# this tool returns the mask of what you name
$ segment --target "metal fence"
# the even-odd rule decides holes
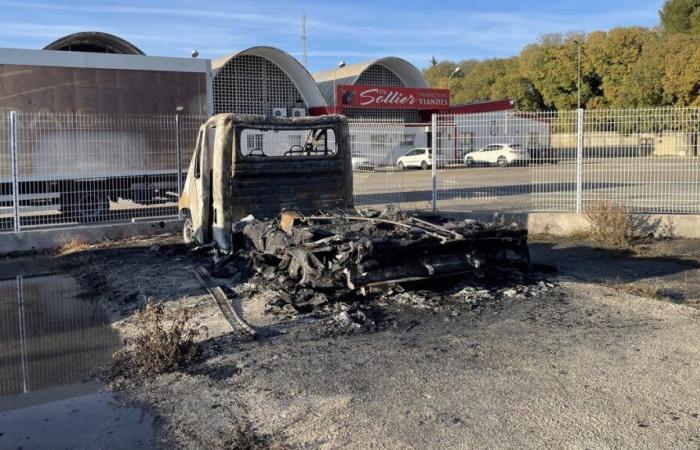
[[[633,212],[654,213],[700,214],[700,108],[660,108],[650,109],[532,112],[505,111],[462,115],[436,115],[421,140],[406,139],[407,128],[401,120],[373,119],[350,121],[354,179],[354,202],[359,207],[379,207],[391,203],[405,209],[424,209],[474,211],[582,211],[598,198],[613,201]],[[80,114],[17,113],[0,110],[0,231],[21,231],[29,228],[173,218],[177,213],[176,203],[200,126],[207,118],[202,116],[113,116]],[[418,151],[417,170],[410,170],[406,157],[413,147],[426,145],[430,148]]]
[[[171,217],[177,214],[176,204],[183,177],[183,169],[189,161],[198,128],[207,117],[189,116],[185,117],[161,115],[147,116],[1,112],[0,117],[4,126],[0,130],[0,231],[19,231],[23,229]]]
[[[437,155],[434,173],[438,209],[517,211],[583,211],[593,202],[603,199],[627,208],[630,212],[649,213],[700,214],[700,108],[656,108],[648,109],[570,111],[525,113],[512,111],[463,115],[439,115],[433,117],[433,128],[436,132],[433,148]]]
[[[367,119],[365,120],[351,120],[349,124],[353,164],[354,204],[362,208],[377,207],[392,204],[405,209],[421,209],[430,207],[430,189],[419,180],[417,184],[413,177],[396,170],[396,161],[407,149],[401,145],[404,132],[404,122],[399,119]]]

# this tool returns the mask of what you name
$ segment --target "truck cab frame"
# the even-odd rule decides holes
[[[259,218],[275,218],[284,209],[307,210],[337,209],[352,207],[352,169],[348,125],[346,117],[337,115],[297,118],[270,118],[254,115],[220,114],[210,118],[200,129],[179,202],[179,211],[186,216],[183,232],[184,241],[202,245],[213,243],[224,253],[232,250],[232,228],[234,223],[250,215]]]

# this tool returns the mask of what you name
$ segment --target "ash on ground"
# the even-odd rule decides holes
[[[524,301],[554,289],[555,285],[529,271],[529,256],[527,252],[527,232],[514,227],[486,225],[471,221],[456,222],[433,217],[429,220],[394,212],[381,212],[358,217],[343,215],[305,217],[296,213],[285,231],[284,219],[271,221],[248,220],[239,224],[238,250],[223,256],[214,250],[211,271],[227,291],[229,297],[240,303],[244,320],[266,333],[290,332],[294,325],[305,324],[323,335],[378,331],[392,326],[394,313],[401,309],[423,310],[444,315],[446,321],[466,312],[508,301]],[[358,280],[365,280],[365,287],[355,288]]]

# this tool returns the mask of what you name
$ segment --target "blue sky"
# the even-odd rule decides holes
[[[311,71],[333,68],[341,60],[351,63],[386,55],[401,56],[422,68],[428,65],[432,54],[439,59],[455,59],[503,57],[517,54],[524,45],[537,40],[541,34],[557,32],[605,30],[619,26],[652,26],[658,23],[658,12],[664,0],[557,0],[426,1],[366,0],[357,1],[229,0],[208,1],[180,0],[140,1],[126,0],[100,1],[0,0],[0,47],[39,48],[64,35],[78,31],[95,30],[116,34],[132,42],[149,55],[188,56],[192,48],[197,48],[202,56],[213,58],[256,45],[270,45],[284,49],[301,60],[300,18],[305,11],[307,18],[309,67]]]

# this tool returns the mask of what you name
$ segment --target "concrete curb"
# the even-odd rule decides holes
[[[138,236],[146,236],[172,232],[180,232],[182,228],[182,220],[167,220],[165,221],[83,226],[59,229],[29,230],[18,233],[0,233],[0,255],[29,253],[46,251],[58,248],[65,243],[74,239],[90,244],[102,242],[106,240],[115,240]]]
[[[515,223],[528,229],[531,234],[545,234],[564,237],[579,233],[590,231],[590,225],[584,214],[554,212],[550,213],[541,212],[531,213],[505,213],[484,211],[472,212],[442,211],[443,215],[456,219],[474,219],[487,222],[502,222],[506,224]],[[700,239],[700,215],[643,214],[631,214],[636,228],[643,230],[643,234],[658,237]]]

